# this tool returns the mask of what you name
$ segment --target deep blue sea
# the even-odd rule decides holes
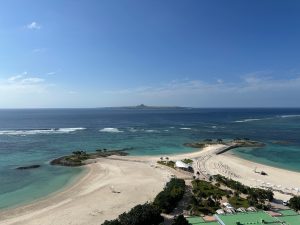
[[[114,109],[42,109],[10,110],[0,110],[0,209],[11,207],[32,201],[59,190],[76,178],[82,169],[77,168],[68,168],[49,165],[49,160],[70,153],[76,149],[91,151],[101,148],[114,149],[133,148],[128,152],[133,155],[150,155],[180,153],[194,151],[197,149],[187,148],[182,145],[187,142],[193,142],[208,138],[215,138],[230,139],[238,137],[245,137],[267,143],[266,147],[253,149],[237,149],[233,151],[241,157],[263,163],[292,170],[300,171],[300,109],[192,109],[158,110]],[[21,171],[14,168],[32,164],[41,164],[42,168]]]

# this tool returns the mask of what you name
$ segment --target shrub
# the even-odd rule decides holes
[[[289,206],[293,209],[297,211],[300,210],[300,196],[296,196],[292,198],[291,198],[289,202]]]
[[[163,222],[163,218],[160,214],[160,210],[151,204],[145,203],[147,204],[142,205],[138,205],[131,209],[128,213],[124,213],[120,215],[117,219],[110,221],[106,221],[101,225],[157,225]]]
[[[104,225],[122,225],[116,218],[115,220],[107,221],[107,220],[103,223],[101,224]]]
[[[177,204],[182,198],[185,192],[185,181],[182,179],[172,178],[166,185],[166,186],[162,192],[161,192],[156,196],[153,204],[158,207],[161,211],[165,213],[169,213],[175,208]]]
[[[188,223],[188,222],[183,215],[179,215],[179,216],[175,218],[174,223],[173,221],[172,225],[190,225],[190,223]]]

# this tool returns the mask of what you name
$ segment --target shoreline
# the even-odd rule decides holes
[[[85,166],[81,170],[80,174],[76,175],[76,177],[68,182],[68,183],[58,190],[55,191],[47,195],[37,199],[28,203],[22,203],[19,205],[14,206],[0,210],[0,220],[8,218],[16,214],[21,214],[25,211],[27,210],[31,210],[37,206],[47,205],[48,202],[53,200],[55,201],[58,199],[63,200],[61,199],[66,198],[65,194],[80,185],[90,172],[91,169]]]
[[[0,225],[19,225],[62,224],[80,224],[99,225],[107,219],[114,219],[120,214],[130,209],[136,205],[144,203],[148,201],[152,201],[157,194],[162,190],[165,184],[171,177],[172,173],[160,167],[155,167],[150,163],[114,160],[105,158],[94,160],[96,162],[86,165],[87,171],[79,180],[70,187],[51,196],[46,197],[31,204],[11,209],[0,211]]]
[[[101,224],[105,220],[114,219],[120,214],[130,209],[136,205],[151,201],[163,188],[166,182],[170,179],[172,175],[181,176],[186,178],[187,176],[176,170],[160,165],[156,163],[162,155],[152,156],[132,156],[111,156],[104,158],[92,159],[89,164],[85,165],[79,177],[66,187],[40,199],[25,205],[2,210],[0,210],[0,225],[31,225],[70,224],[83,225],[87,224],[92,225]],[[223,154],[215,154],[226,146],[218,143],[194,152],[179,154],[173,154],[163,155],[163,157],[169,157],[169,160],[181,160],[187,158],[194,160],[193,165],[195,172],[200,170],[203,175],[208,174],[212,175],[219,174],[229,177],[251,187],[258,187],[265,183],[265,188],[277,188],[297,194],[292,188],[300,188],[300,173],[255,162],[239,157],[230,151]],[[292,196],[274,191],[275,198],[285,200]],[[257,171],[265,171],[268,175],[264,176],[254,171],[255,167]]]
[[[71,188],[75,185],[80,182],[80,180],[84,178],[89,171],[89,169],[85,167],[81,167],[79,172],[75,175],[72,176],[69,181],[68,181],[60,188],[54,191],[49,193],[44,196],[25,202],[15,205],[10,206],[5,208],[0,209],[0,217],[3,212],[16,209],[16,208],[20,208],[24,207],[29,206],[38,202],[40,202],[56,196],[56,195],[66,191]]]

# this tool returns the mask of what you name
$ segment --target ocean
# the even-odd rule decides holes
[[[108,109],[0,109],[0,209],[13,207],[31,202],[61,189],[78,177],[83,170],[79,168],[69,168],[49,165],[49,161],[53,158],[68,154],[75,150],[93,151],[100,148],[115,149],[131,149],[127,152],[132,155],[168,155],[194,151],[198,150],[182,146],[184,143],[197,141],[209,138],[214,139],[230,139],[238,137],[243,138],[248,138],[266,143],[264,148],[242,148],[233,150],[239,157],[273,166],[296,171],[300,171],[300,109],[287,109],[283,108],[273,109],[162,109],[149,109],[145,110],[139,109]],[[41,164],[40,168],[29,170],[18,170],[14,168],[33,164]]]

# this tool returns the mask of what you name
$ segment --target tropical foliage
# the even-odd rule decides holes
[[[296,196],[292,198],[291,198],[289,202],[289,204],[290,208],[291,208],[297,211],[300,210],[300,196]]]
[[[191,225],[185,218],[183,215],[179,215],[179,216],[175,218],[174,223],[173,221],[172,225]]]
[[[163,191],[158,194],[155,199],[153,204],[159,208],[162,212],[166,213],[170,213],[177,205],[177,204],[182,198],[185,192],[186,184],[185,186],[185,181],[182,179],[172,178],[166,185],[166,186]]]
[[[163,218],[160,214],[160,210],[152,204],[147,203],[143,205],[138,205],[131,209],[128,213],[124,213],[119,216],[118,219],[110,221],[106,221],[101,225],[157,225],[163,222]]]

